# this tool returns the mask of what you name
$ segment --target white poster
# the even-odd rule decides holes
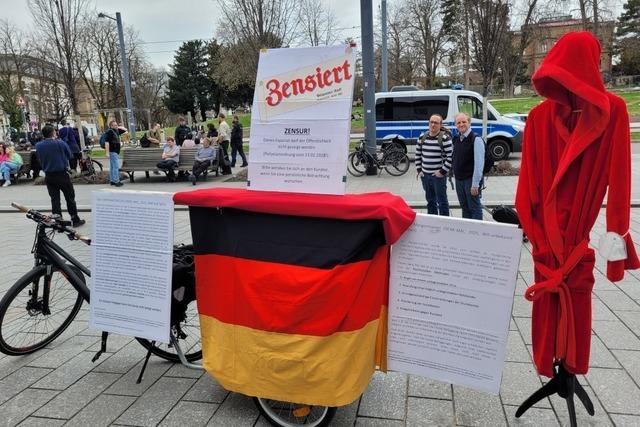
[[[103,190],[93,192],[93,212],[91,279],[90,327],[99,330],[169,343],[173,238],[174,208],[171,194],[155,192]]]
[[[418,214],[412,226],[392,248],[390,277],[388,362],[390,369],[418,375],[495,394],[499,392],[506,349],[510,317],[522,242],[522,232],[517,227],[503,224],[429,215]]]
[[[323,47],[271,49],[261,51],[259,60],[253,106],[250,139],[251,158],[248,174],[248,188],[254,190],[299,192],[322,194],[344,194],[346,187],[346,164],[348,155],[353,91],[355,76],[353,47],[344,45]]]

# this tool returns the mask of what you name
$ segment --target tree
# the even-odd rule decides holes
[[[16,103],[19,96],[25,97],[25,86],[24,77],[27,66],[26,59],[26,53],[28,49],[28,44],[26,36],[23,32],[6,20],[0,20],[0,107],[10,118],[10,124],[14,127],[19,128],[23,125],[22,114]]]
[[[172,67],[172,71],[168,79],[168,89],[165,104],[171,112],[185,114],[190,111],[194,118],[197,110],[205,118],[205,111],[211,108],[211,101],[209,94],[212,87],[212,81],[209,75],[207,60],[208,56],[207,45],[200,39],[183,43],[176,55]]]
[[[635,75],[640,74],[640,0],[627,0],[623,7],[624,11],[619,18],[615,38],[615,50],[621,60],[617,67],[619,73],[625,75]]]
[[[403,3],[397,3],[392,5],[388,5],[388,22],[387,26],[388,38],[388,58],[389,64],[388,82],[390,87],[398,85],[408,85],[413,83],[415,79],[416,58],[411,50],[411,46],[407,41],[411,36],[408,21],[406,5]],[[380,69],[380,56],[379,51],[381,47],[380,45],[376,54],[377,69]],[[379,71],[376,75],[380,75]]]
[[[332,9],[326,5],[322,4],[316,0],[301,0],[298,4],[298,18],[301,28],[301,40],[302,44],[307,44],[311,46],[329,45],[339,40],[339,33],[336,29],[337,25],[337,19]]]
[[[424,77],[424,83],[426,88],[434,87],[436,72],[447,52],[446,46],[451,39],[447,28],[444,24],[445,15],[440,0],[408,0],[406,8],[408,13],[408,25],[411,31],[414,49],[417,63]]]
[[[76,61],[80,56],[80,46],[83,28],[82,24],[83,14],[89,10],[88,0],[28,0],[28,5],[34,20],[38,23],[38,27],[43,39],[51,42],[53,49],[50,53],[54,57],[52,59],[60,68],[68,97],[74,114],[78,114],[78,99],[76,89],[76,85],[81,75]]]
[[[220,13],[219,37],[230,49],[222,59],[222,63],[225,67],[217,72],[219,82],[223,82],[226,87],[231,89],[243,84],[254,85],[260,49],[287,46],[296,38],[298,26],[298,15],[291,12],[297,9],[297,0],[218,0]]]
[[[498,66],[498,57],[502,46],[504,42],[507,28],[509,8],[507,3],[503,0],[475,0],[472,2],[468,0],[470,4],[470,20],[475,23],[471,27],[470,36],[472,57],[472,61],[475,67],[480,73],[482,77],[483,97],[488,96],[488,90]]]
[[[501,60],[501,66],[504,89],[504,98],[513,97],[516,81],[522,74],[525,68],[525,64],[523,60],[524,51],[532,39],[534,28],[533,24],[536,20],[538,5],[538,0],[525,0],[526,8],[524,19],[519,32],[507,31],[502,45],[503,49],[500,54]]]
[[[487,102],[488,90],[497,68],[497,60],[506,34],[509,10],[508,4],[500,0],[474,0],[469,7],[469,18],[474,24],[471,28],[471,42],[473,57],[473,63],[482,76],[483,114],[483,139],[487,137]]]

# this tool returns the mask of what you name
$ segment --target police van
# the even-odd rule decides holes
[[[472,91],[445,89],[427,90],[384,92],[376,94],[376,136],[378,143],[396,138],[402,141],[407,147],[409,153],[413,153],[415,149],[415,144],[421,134],[427,130],[429,118],[432,114],[440,114],[444,119],[444,125],[456,134],[454,119],[457,114],[461,112],[468,114],[471,119],[472,130],[478,135],[482,135],[482,99],[480,94]],[[506,160],[511,153],[521,151],[524,123],[501,115],[488,103],[487,145],[489,151],[495,160]]]

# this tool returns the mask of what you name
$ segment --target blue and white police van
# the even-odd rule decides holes
[[[452,131],[455,136],[456,132],[454,121],[455,115],[461,112],[468,114],[471,118],[471,127],[477,135],[482,135],[482,96],[476,92],[463,90],[440,89],[434,90],[401,91],[376,93],[376,137],[379,143],[386,140],[397,138],[406,144],[409,153],[415,153],[415,144],[421,134],[427,130],[429,117],[433,114],[440,114],[444,119],[444,125]],[[522,147],[522,139],[524,124],[520,121],[502,116],[488,102],[488,117],[487,140],[488,148],[495,160],[506,160],[512,152],[520,152]]]

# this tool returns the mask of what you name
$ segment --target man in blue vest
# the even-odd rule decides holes
[[[460,113],[455,116],[455,123],[458,133],[453,139],[453,158],[452,162],[457,196],[462,210],[462,214],[463,218],[482,220],[481,190],[483,174],[485,151],[485,146],[481,137],[476,135],[471,129],[469,116],[464,113]]]
[[[68,173],[69,162],[72,157],[72,155],[68,145],[60,139],[56,139],[55,129],[50,125],[45,125],[42,130],[42,134],[45,139],[37,144],[36,148],[36,152],[42,168],[45,173],[45,181],[47,189],[51,199],[52,209],[52,214],[60,216],[62,213],[60,199],[60,191],[64,195],[68,211],[71,216],[73,226],[78,227],[86,223],[85,221],[79,218],[75,198],[75,194],[73,186]]]

